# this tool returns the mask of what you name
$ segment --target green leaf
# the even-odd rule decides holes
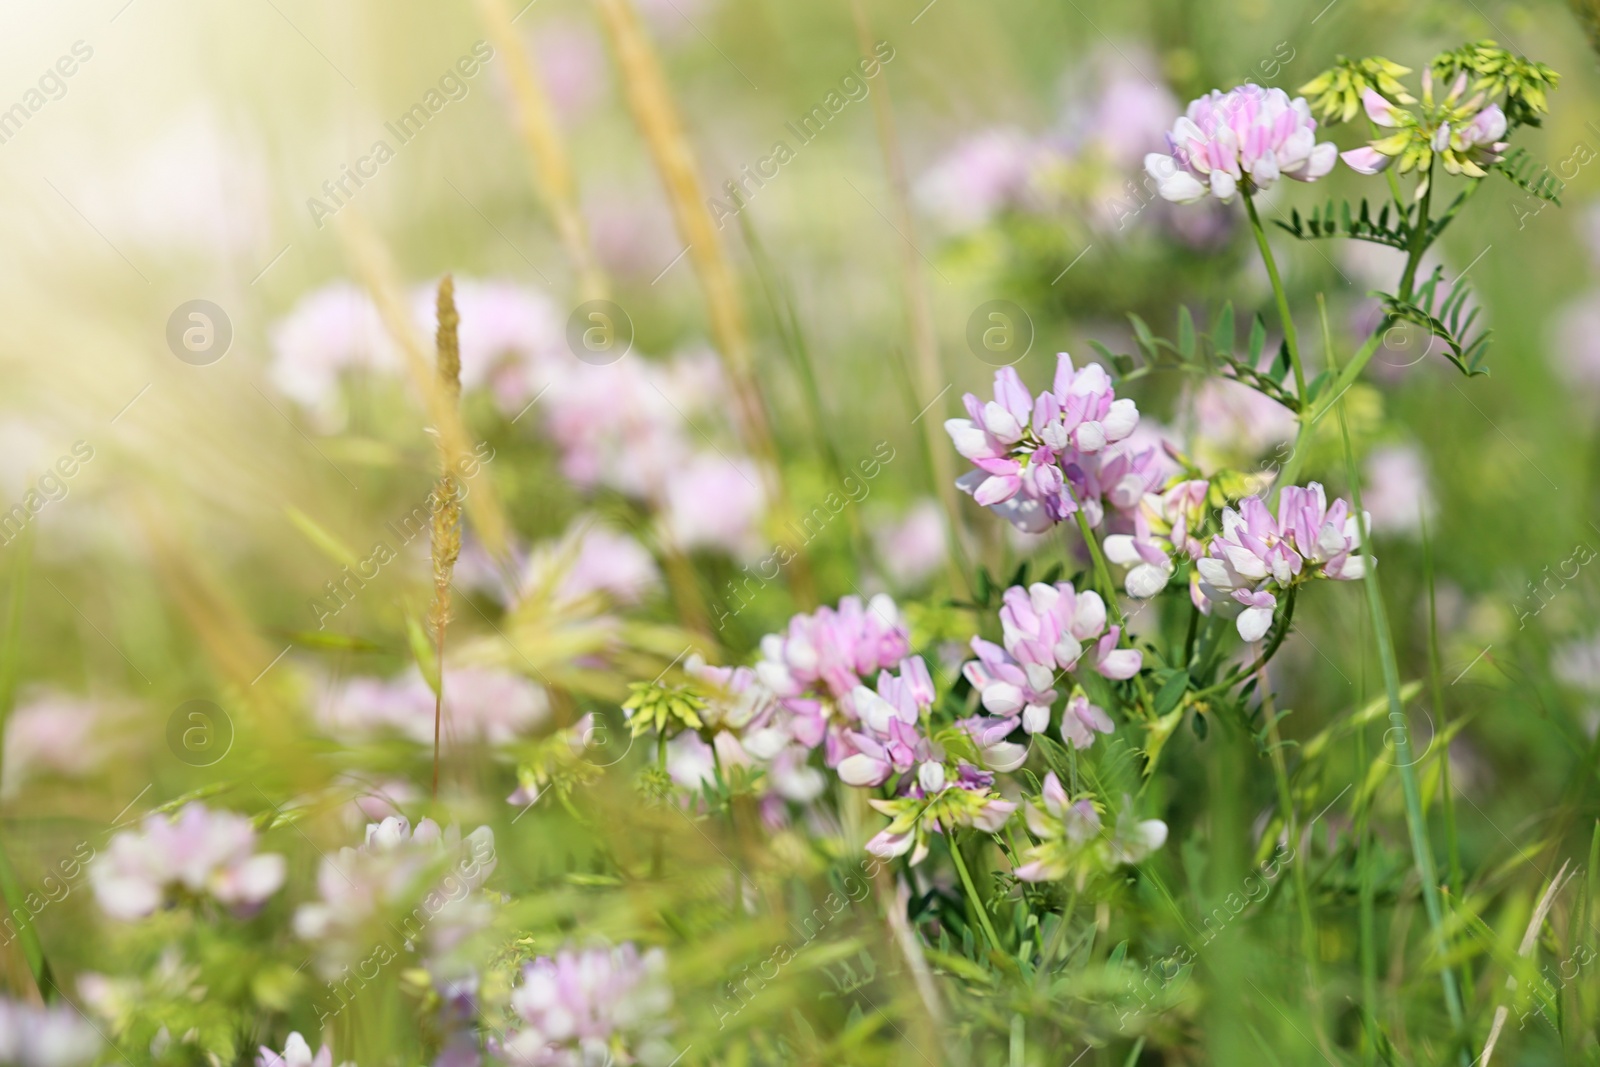
[[[1264,320],[1258,312],[1252,323],[1248,344],[1248,365],[1253,369],[1259,367],[1262,353],[1264,349],[1266,337],[1266,328]]]
[[[1156,695],[1154,705],[1155,714],[1159,717],[1164,716],[1176,707],[1190,684],[1190,677],[1186,671],[1177,671],[1161,686]]]
[[[1227,301],[1223,306],[1217,316],[1212,328],[1211,334],[1213,342],[1220,351],[1229,352],[1233,350],[1235,338],[1234,311],[1232,303]]]
[[[1178,312],[1178,322],[1177,347],[1179,356],[1187,362],[1193,359],[1196,343],[1195,329],[1192,317],[1187,307],[1180,305]]]

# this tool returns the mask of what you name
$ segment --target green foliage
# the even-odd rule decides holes
[[[1428,281],[1418,288],[1413,301],[1404,301],[1391,294],[1377,293],[1387,313],[1397,319],[1413,323],[1426,329],[1447,346],[1446,356],[1467,376],[1488,375],[1488,370],[1482,366],[1492,331],[1486,328],[1474,332],[1473,327],[1481,309],[1470,302],[1471,292],[1464,278],[1459,278],[1440,299],[1439,291],[1444,277],[1443,267],[1436,267]]]
[[[1411,211],[1395,212],[1391,221],[1392,204],[1384,203],[1375,215],[1364,197],[1354,212],[1349,201],[1341,201],[1338,205],[1330,198],[1321,209],[1313,209],[1303,220],[1298,208],[1292,208],[1290,221],[1274,220],[1277,226],[1299,239],[1311,240],[1343,237],[1367,241],[1402,250],[1409,249],[1413,236]]]

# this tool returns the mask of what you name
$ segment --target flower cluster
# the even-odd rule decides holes
[[[331,736],[347,742],[395,733],[419,744],[433,744],[435,701],[433,691],[419,670],[415,668],[393,679],[358,677],[327,689],[317,704],[318,723]],[[518,675],[486,667],[458,667],[445,670],[446,739],[453,742],[504,745],[527,735],[548,717],[548,702],[542,688]]]
[[[93,1061],[104,1043],[95,1029],[77,1009],[67,1003],[39,1006],[0,999],[0,1063],[17,1067],[83,1067]]]
[[[1135,514],[1133,534],[1114,534],[1105,538],[1103,546],[1109,561],[1129,568],[1125,578],[1125,589],[1130,596],[1143,599],[1154,596],[1164,588],[1176,569],[1175,559],[1201,555],[1200,543],[1195,535],[1206,515],[1210,483],[1204,480],[1190,479],[1177,482],[1162,492],[1146,494]]]
[[[756,464],[729,446],[704,448],[690,419],[728,409],[727,392],[717,357],[706,349],[693,349],[665,363],[634,358],[596,366],[573,358],[552,300],[538,289],[507,281],[456,280],[463,389],[488,391],[503,414],[518,419],[537,401],[544,418],[537,420],[561,452],[561,471],[581,489],[608,487],[650,503],[660,514],[667,534],[677,546],[743,553],[754,548],[766,501]],[[323,429],[339,429],[347,419],[342,383],[356,374],[381,381],[403,376],[403,352],[386,327],[373,301],[355,285],[341,281],[305,296],[271,331],[274,359],[268,374],[279,390],[302,405]],[[417,333],[431,336],[436,326],[435,287],[430,284],[414,290],[412,312]]]
[[[1337,157],[1334,143],[1315,141],[1317,124],[1304,97],[1291,98],[1282,90],[1248,83],[1227,92],[1215,91],[1192,102],[1167,136],[1170,154],[1147,154],[1144,166],[1164,199],[1182,203],[1196,202],[1209,194],[1226,203],[1242,189],[1247,195],[1271,188],[1282,175],[1310,183],[1330,173]]]
[[[1110,378],[1101,366],[1091,363],[1078,370],[1067,353],[1059,353],[1053,387],[1034,398],[1012,367],[996,372],[993,401],[985,402],[972,393],[963,397],[970,418],[947,420],[945,427],[958,451],[978,468],[957,480],[957,486],[1025,532],[1040,533],[1082,509],[1091,526],[1100,526],[1107,504],[1122,511],[1134,506],[1159,476],[1156,449],[1135,450],[1128,441],[1140,416],[1133,400],[1116,398]]]
[[[525,965],[519,985],[511,993],[511,1008],[521,1023],[501,1040],[490,1039],[491,1052],[514,1067],[582,1067],[595,1063],[644,1064],[665,1067],[675,1054],[665,1037],[671,1028],[668,1016],[673,1004],[665,954],[658,947],[641,955],[631,942],[612,948],[563,949],[553,957],[540,957]]]
[[[910,653],[909,632],[893,599],[880,593],[864,605],[858,597],[844,596],[836,610],[825,606],[810,615],[795,615],[785,633],[765,635],[761,643],[761,657],[755,666],[756,677],[773,695],[785,714],[780,728],[809,750],[827,741],[827,761],[834,766],[846,754],[842,742],[842,731],[860,718],[852,698],[864,680],[900,663]]]
[[[1096,672],[1109,679],[1130,679],[1142,667],[1142,654],[1137,650],[1117,648],[1122,628],[1107,624],[1105,601],[1094,591],[1076,592],[1070,582],[1052,585],[1037,583],[1025,589],[1019,586],[1005,590],[1000,615],[1003,647],[974,636],[971,646],[978,659],[967,663],[962,671],[980,695],[983,708],[1000,721],[986,725],[986,736],[1020,727],[1028,734],[1046,731],[1057,694],[1054,686],[1062,673],[1077,670],[1085,657]],[[1081,690],[1072,695],[1061,725],[1062,738],[1075,748],[1092,745],[1095,731],[1109,733],[1113,726],[1103,710],[1089,703]]]
[[[1271,626],[1278,595],[1313,577],[1348,580],[1362,578],[1368,560],[1356,551],[1362,545],[1362,523],[1341,498],[1328,507],[1322,485],[1314,482],[1305,487],[1287,486],[1282,491],[1275,520],[1260,497],[1245,498],[1238,509],[1222,509],[1222,532],[1210,540],[1205,555],[1196,559],[1196,606],[1235,620],[1240,637],[1249,642],[1261,640]]]
[[[1367,117],[1377,126],[1396,131],[1362,147],[1341,153],[1347,165],[1362,174],[1376,174],[1394,164],[1401,175],[1414,170],[1426,176],[1436,155],[1447,172],[1481,179],[1509,145],[1503,140],[1509,127],[1504,112],[1481,92],[1463,101],[1469,82],[1467,72],[1459,73],[1444,96],[1435,102],[1432,72],[1426,69],[1422,75],[1422,98],[1416,111],[1399,106],[1369,87],[1361,95]],[[1426,180],[1419,185],[1418,198],[1428,189]]]
[[[443,830],[431,819],[422,819],[414,829],[404,816],[393,816],[367,826],[364,844],[359,848],[344,847],[335,858],[325,857],[316,877],[320,900],[300,905],[294,916],[294,929],[301,938],[316,943],[324,970],[330,974],[370,949],[374,924],[394,911],[405,913],[399,924],[409,948],[422,949],[431,960],[437,960],[486,923],[486,904],[474,895],[496,868],[493,831],[484,825],[463,839],[456,825]]]
[[[928,855],[930,844],[929,833],[941,833],[959,826],[996,834],[1009,820],[1017,804],[1001,797],[994,789],[994,775],[962,761],[952,768],[941,762],[924,762],[918,769],[918,774],[903,779],[903,794],[892,799],[874,798],[868,802],[879,812],[890,817],[890,824],[867,843],[868,851],[883,860],[910,853],[910,864],[917,865]]]
[[[1108,840],[1103,835],[1101,816],[1090,798],[1071,800],[1054,772],[1049,772],[1042,783],[1040,803],[1028,802],[1024,814],[1029,831],[1040,841],[1026,852],[1027,862],[1013,870],[1017,878],[1032,882],[1061,880],[1075,874],[1080,884],[1089,873],[1104,866],[1139,863],[1166,842],[1167,825],[1159,819],[1136,821],[1130,799],[1125,797],[1115,830]]]
[[[155,813],[146,818],[140,831],[122,831],[113,836],[106,852],[89,867],[89,878],[102,909],[115,919],[133,920],[152,915],[172,892],[213,899],[240,914],[253,912],[284,883],[286,867],[283,855],[254,853],[256,832],[250,818],[225,811],[212,811],[198,801],[185,805],[173,820]]]

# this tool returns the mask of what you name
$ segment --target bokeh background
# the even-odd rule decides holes
[[[925,593],[920,632],[937,637],[979,563],[998,576],[1026,558],[1059,559],[1060,545],[1009,536],[939,482],[954,470],[937,426],[1004,361],[1041,384],[1059,351],[1130,350],[1129,311],[1171,336],[1180,304],[1205,323],[1229,299],[1243,314],[1271,306],[1239,212],[1204,205],[1181,213],[1151,196],[1140,165],[1187,99],[1247,80],[1294,90],[1341,55],[1382,54],[1413,67],[1461,41],[1491,38],[1563,72],[1548,120],[1518,141],[1566,183],[1557,208],[1492,175],[1437,258],[1450,279],[1466,274],[1494,338],[1488,378],[1465,379],[1417,335],[1394,331],[1348,402],[1404,677],[1428,672],[1428,574],[1433,575],[1444,705],[1427,693],[1411,706],[1421,748],[1449,729],[1451,857],[1488,938],[1516,939],[1544,879],[1567,859],[1584,862],[1595,815],[1600,669],[1596,412],[1600,409],[1600,166],[1596,63],[1580,20],[1558,2],[1033,3],[638,0],[747,321],[750,358],[795,511],[806,514],[860,461],[883,464],[813,545],[803,592],[791,574],[746,599],[732,592],[774,542],[779,513],[763,506],[700,280],[596,10],[575,0],[510,1],[503,14],[547,95],[600,271],[633,339],[625,385],[578,387],[568,322],[592,292],[565,253],[523,133],[508,51],[471,4],[70,0],[6,10],[0,41],[0,510],[27,509],[0,549],[13,616],[4,684],[17,703],[7,731],[0,837],[23,884],[132,814],[201,789],[256,811],[298,801],[353,773],[337,739],[362,716],[350,681],[404,679],[431,588],[425,538],[400,549],[335,613],[326,590],[425,497],[438,472],[428,421],[365,294],[379,263],[429,336],[428,293],[451,272],[480,358],[462,413],[520,554],[570,560],[593,523],[634,541],[639,588],[618,616],[509,611],[469,532],[457,626],[463,663],[506,675],[454,770],[464,817],[497,822],[503,868],[530,884],[587,866],[594,843],[579,824],[500,809],[513,779],[492,735],[600,712],[697,641],[734,663],[812,597]],[[1354,582],[1307,604],[1275,670],[1289,736],[1306,740],[1382,691]],[[1288,413],[1215,386],[1151,376],[1132,388],[1146,417],[1209,463],[1256,468],[1294,433]],[[1393,286],[1396,261],[1277,233],[1273,242],[1304,321],[1324,294],[1335,344],[1347,355],[1378,317],[1369,290]],[[648,408],[668,425],[657,457],[712,467],[685,485],[629,455],[584,474],[573,442]],[[1143,1055],[1105,1025],[1087,1062],[1198,1062],[1204,1000],[1162,1017]],[[77,892],[37,920],[62,974],[97,966],[91,900]],[[577,882],[527,905],[572,927],[631,933],[645,921],[621,902],[575,897]],[[1168,819],[1180,839],[1209,774],[1187,730],[1167,757]],[[808,971],[757,1022],[833,999],[835,1033],[874,1011]],[[308,803],[305,829],[278,828],[304,881],[341,831],[337,810]],[[400,740],[356,760],[363,780],[426,781],[422,749]],[[1264,201],[1268,219],[1365,188],[1343,169],[1316,187],[1283,182]],[[708,987],[772,937],[758,928],[731,934],[684,979]],[[1390,1037],[1401,1043],[1434,979],[1395,963]],[[1380,791],[1388,893],[1410,894],[1398,800]],[[1285,1064],[1316,1052],[1262,1002],[1253,1021]],[[1271,990],[1274,929],[1268,923],[1230,958]],[[646,822],[690,862],[732,862],[703,833]],[[1328,932],[1329,999],[1354,995],[1350,942]],[[914,1038],[874,1023],[878,1044],[849,1055],[915,1063]],[[1562,1062],[1560,1038],[1524,1030],[1506,1062]],[[974,345],[995,312],[1028,343],[1020,357]],[[229,739],[214,763],[185,750],[182,731],[197,723]],[[403,144],[390,126],[433,93],[443,102]],[[835,947],[845,960],[886,936],[866,919]],[[1307,470],[1342,490],[1336,437]],[[1383,934],[1394,960],[1415,951],[1420,920]],[[344,177],[383,140],[393,152],[359,186]],[[31,985],[15,943],[5,960],[14,992]],[[1325,884],[1328,911],[1353,908],[1347,886]],[[828,122],[806,140],[795,129],[819,105]],[[1198,878],[1193,855],[1172,858],[1174,879]],[[192,325],[229,337],[182,344]],[[861,74],[863,36],[879,69]],[[373,1020],[404,1017],[399,996]],[[912,996],[881,1005],[900,1019]]]

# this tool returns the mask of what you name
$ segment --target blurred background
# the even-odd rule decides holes
[[[455,725],[460,810],[499,823],[501,861],[533,883],[585,847],[574,825],[520,839],[501,809],[518,761],[496,747],[589,712],[615,717],[626,687],[696,650],[734,664],[796,611],[853,594],[923,598],[912,621],[926,640],[963,637],[945,601],[971,594],[972,574],[1060,557],[1060,544],[1008,533],[947,486],[957,469],[940,426],[1005,363],[1042,385],[1060,352],[1131,351],[1130,311],[1171,336],[1180,304],[1208,323],[1223,303],[1268,312],[1272,298],[1238,211],[1209,204],[1178,210],[1152,195],[1141,166],[1188,99],[1249,80],[1294,91],[1342,55],[1382,54],[1413,68],[1458,43],[1490,37],[1563,73],[1547,122],[1517,141],[1566,183],[1557,208],[1492,175],[1440,248],[1447,277],[1467,275],[1494,337],[1489,378],[1465,379],[1419,335],[1394,330],[1348,402],[1404,677],[1427,672],[1426,555],[1431,554],[1446,706],[1414,704],[1420,740],[1446,728],[1459,820],[1454,861],[1517,936],[1543,871],[1589,848],[1600,703],[1596,413],[1600,411],[1599,81],[1582,22],[1558,3],[1043,2],[634,0],[646,57],[627,52],[598,8],[572,0],[455,5],[268,0],[68,0],[7,10],[0,40],[0,360],[0,565],[11,593],[2,837],[24,882],[153,804],[211,789],[250,809],[274,807],[343,779],[424,784],[431,706],[415,714],[417,625],[433,591],[421,507],[438,474],[437,435],[408,371],[402,319],[430,355],[437,280],[453,274],[462,318],[464,428],[476,456],[450,654],[480,704]],[[1275,668],[1290,735],[1304,739],[1381,691],[1354,582],[1307,603]],[[1208,466],[1262,471],[1294,433],[1290,414],[1240,389],[1151,376],[1130,387],[1147,421]],[[1346,358],[1380,316],[1370,290],[1393,288],[1399,258],[1276,233],[1273,242],[1304,323],[1324,294],[1335,345]],[[1319,185],[1280,183],[1263,201],[1268,220],[1366,188],[1343,168]],[[67,974],[89,967],[98,949],[72,933],[77,898],[38,920]],[[335,809],[313,805],[292,877],[306,882],[337,831]],[[1305,470],[1343,492],[1336,436]],[[1178,752],[1168,799],[1206,778]],[[795,527],[807,531],[799,563],[772,563]],[[487,546],[480,523],[492,503],[504,530]],[[387,736],[354,760],[342,744]],[[1400,822],[1383,844],[1405,860]],[[557,143],[570,186],[548,168]],[[29,984],[12,946],[13,989]]]

